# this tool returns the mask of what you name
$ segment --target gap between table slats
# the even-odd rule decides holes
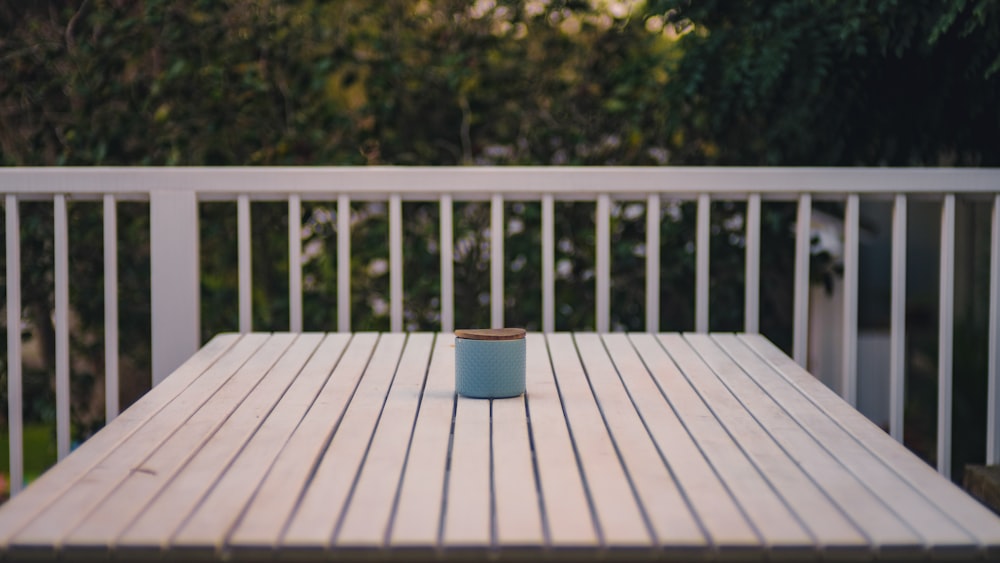
[[[215,338],[197,354],[142,398],[128,411],[99,432],[65,460],[43,475],[29,492],[9,502],[0,513],[0,530],[6,530],[6,537],[0,538],[0,543],[31,546],[53,546],[60,537],[128,475],[130,464],[139,462],[172,432],[171,419],[186,419],[247,359],[259,343],[259,339],[237,338],[233,335]]]
[[[406,335],[399,333],[388,333],[380,336],[378,344],[332,438],[318,460],[318,464],[297,505],[280,543],[287,548],[317,550],[328,549],[339,519],[341,518],[355,480],[370,445],[391,385],[398,369]]]
[[[885,507],[871,496],[862,483],[850,474],[748,377],[746,371],[766,368],[753,357],[734,358],[715,341],[726,342],[725,337],[710,338],[703,335],[687,335],[685,339],[714,373],[714,379],[707,376],[704,385],[727,390],[712,401],[713,409],[775,489],[811,532],[821,552],[835,551],[841,553],[846,550],[869,553],[883,543],[917,543],[917,537]]]
[[[760,537],[746,518],[738,503],[731,495],[686,428],[678,414],[672,407],[656,381],[677,375],[672,363],[652,334],[631,334],[626,342],[619,342],[623,335],[606,335],[605,341],[618,367],[619,373],[649,433],[655,442],[662,461],[671,471],[687,501],[700,522],[714,549],[725,551],[762,551]]]
[[[387,541],[391,547],[432,549],[438,546],[441,527],[445,479],[452,420],[455,406],[454,385],[455,351],[453,334],[439,334],[436,338],[426,377],[426,381],[413,428],[403,472],[394,501],[393,517],[387,535]],[[440,478],[424,479],[425,475],[440,476]]]
[[[219,480],[223,479],[250,440],[255,436],[263,422],[269,419],[276,406],[302,371],[323,340],[323,334],[312,333],[299,335],[292,344],[262,379],[214,433],[147,503],[143,504],[139,514],[124,521],[120,531],[108,530],[104,531],[116,546],[132,544],[165,547],[171,535],[180,527]],[[133,494],[132,503],[140,503],[140,498]],[[108,528],[103,522],[101,528]],[[82,533],[82,526],[76,533]]]
[[[434,342],[434,335],[425,333],[416,333],[409,335],[373,437],[333,539],[335,547],[362,548],[381,548],[385,546],[393,514],[396,494],[402,475]]]
[[[724,400],[726,396],[719,389],[708,387],[707,368],[679,335],[661,335],[657,337],[676,367],[673,377],[661,378],[659,383],[673,406],[732,495],[736,498],[754,526],[760,532],[762,541],[768,550],[788,549],[813,543],[808,532],[740,448],[740,441],[746,437],[744,428],[738,436],[732,436],[712,411],[712,401]]]
[[[219,546],[224,535],[227,546],[238,549],[270,549],[279,545],[281,536],[333,434],[342,422],[345,409],[355,393],[360,380],[371,359],[379,339],[377,333],[356,333],[321,389],[281,448],[272,450],[273,461],[249,500],[249,504],[244,503],[235,526],[219,529],[222,522],[205,509],[200,511],[171,539],[174,545]]]
[[[166,526],[158,521],[155,513],[147,511],[145,519],[134,524],[117,541],[117,549],[158,545],[165,548],[169,546],[199,547],[219,550],[260,486],[267,473],[312,405],[346,356],[345,351],[352,339],[349,334],[335,333],[326,336],[274,408],[232,462],[194,506],[184,512],[184,519],[179,526]]]
[[[650,438],[634,405],[624,388],[617,369],[598,334],[576,334],[575,340],[587,377],[616,450],[630,478],[640,508],[652,533],[655,545],[667,546],[681,550],[703,548],[707,545],[705,536]],[[627,368],[644,370],[641,364],[627,366]]]
[[[760,372],[762,378],[757,383],[813,436],[821,437],[825,448],[868,485],[903,520],[909,523],[932,549],[946,548],[972,536],[982,543],[990,539],[995,542],[1000,538],[1000,525],[989,511],[902,446],[856,411],[799,366],[790,361],[772,344],[760,336],[742,335],[740,340],[773,369]],[[809,403],[801,401],[804,396]]]
[[[571,335],[558,333],[547,335],[550,356],[566,419],[584,478],[600,528],[599,533],[603,544],[609,548],[649,547],[652,540],[646,520],[632,490],[629,477],[622,466],[596,403]]]
[[[202,450],[232,419],[238,425],[245,412],[241,410],[248,397],[260,396],[261,382],[266,388],[269,378],[265,377],[293,344],[296,336],[287,333],[269,337],[233,375],[186,419],[168,421],[173,427],[166,438],[156,444],[153,450],[139,458],[120,461],[116,466],[108,463],[103,468],[122,475],[112,488],[102,495],[97,505],[79,512],[80,520],[53,539],[67,550],[78,548],[109,548],[111,543],[179,472],[195,459]],[[230,447],[225,443],[221,443],[220,448]]]
[[[594,548],[601,545],[596,519],[581,473],[556,383],[545,335],[530,333],[526,337],[526,402],[535,457],[539,496],[548,545],[556,549],[573,547]]]

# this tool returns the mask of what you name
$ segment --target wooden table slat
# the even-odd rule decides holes
[[[757,387],[736,363],[706,335],[690,334],[684,338],[715,374],[715,381],[705,375],[698,388],[715,387],[718,393],[711,402],[715,413],[811,532],[822,550],[835,549],[867,550],[871,537],[881,537],[887,527],[900,536],[889,536],[895,541],[913,541],[916,537],[889,511],[878,502],[866,502],[867,493],[862,485],[848,473]],[[844,512],[852,512],[862,519],[860,524],[855,524]],[[837,505],[833,500],[838,498],[853,500]]]
[[[304,334],[297,337],[292,345],[237,408],[166,486],[162,488],[138,516],[124,521],[125,531],[117,537],[115,544],[150,545],[166,546],[170,537],[185,521],[209,490],[228,470],[230,464],[250,439],[294,380],[322,340],[323,334]],[[80,526],[72,537],[83,536],[86,527]],[[94,527],[92,533],[107,533]]]
[[[266,334],[246,335],[225,355],[124,441],[71,488],[62,495],[58,503],[51,505],[13,538],[12,545],[29,546],[61,546],[62,539],[127,477],[152,453],[177,430],[178,424],[192,416],[204,402],[210,399],[251,356],[259,351],[259,346],[270,339]]]
[[[225,539],[235,525],[268,471],[337,365],[351,339],[349,334],[335,333],[326,336],[290,386],[234,461],[181,526],[169,532],[168,541],[171,545],[221,550]],[[155,515],[147,520],[149,529],[138,523],[118,539],[118,546],[139,547],[152,544],[151,539],[157,532]]]
[[[455,413],[455,424],[449,470],[447,480],[446,503],[444,514],[443,543],[450,547],[487,547],[492,545],[492,517],[490,441],[490,404],[488,400],[458,397]]]
[[[387,333],[381,335],[375,351],[334,435],[323,454],[315,471],[281,541],[282,545],[322,549],[328,547],[366,453],[399,363],[406,336],[400,333]]]
[[[597,334],[577,334],[574,338],[589,380],[613,439],[645,508],[656,537],[656,543],[684,550],[707,546],[707,540],[650,437],[636,409],[621,382],[615,365]],[[626,335],[617,335],[623,342]]]
[[[294,342],[296,336],[291,334],[274,335],[207,401],[179,428],[146,458],[131,468],[129,474],[94,510],[102,516],[84,519],[63,541],[70,546],[107,546],[108,538],[116,538],[176,475],[204,452],[204,448],[228,422],[235,420],[235,431],[244,434],[239,414],[249,398],[259,389],[258,383],[279,380],[265,377]],[[258,397],[264,400],[274,399],[257,393]],[[232,445],[222,444],[231,451]],[[203,468],[197,463],[196,469]]]
[[[588,383],[584,370],[570,334],[550,334],[548,338],[553,367],[571,433],[581,464],[586,486],[596,512],[602,538],[606,545],[618,547],[649,545],[652,539],[645,519],[633,493],[628,477],[619,460]]]
[[[390,530],[389,543],[395,547],[417,547],[430,548],[438,545],[445,475],[453,414],[455,406],[454,379],[455,360],[454,335],[441,333],[436,339],[416,420],[399,492],[399,497]]]
[[[342,419],[343,413],[374,351],[379,338],[375,333],[356,333],[335,369],[267,473],[228,541],[231,546],[245,549],[277,546],[287,523],[329,438]],[[192,526],[185,526],[173,541],[178,544],[195,541],[201,544],[212,537],[201,537],[198,529]]]
[[[811,375],[792,362],[782,360],[782,351],[759,335],[741,335],[739,339],[773,367],[776,373],[819,408],[862,445],[873,455],[881,460],[939,510],[975,537],[981,545],[995,544],[1000,536],[1000,518],[948,480],[943,478],[932,468],[911,452],[894,441],[891,437],[846,403]]]
[[[223,334],[215,337],[160,384],[152,389],[124,412],[58,464],[48,470],[27,489],[8,501],[0,512],[0,548],[6,547],[12,535],[37,514],[56,501],[63,502],[60,496],[69,490],[98,463],[169,403],[185,388],[193,382],[241,338],[235,334]]]
[[[754,380],[821,444],[850,471],[866,484],[871,493],[888,506],[921,537],[922,542],[932,545],[970,545],[972,538],[906,482],[815,405],[802,399],[800,392],[784,378],[773,370],[761,370],[748,373]]]
[[[705,530],[713,548],[744,551],[761,551],[761,541],[739,506],[722,483],[673,409],[669,405],[654,380],[653,372],[665,378],[670,360],[651,334],[633,334],[628,337],[631,350],[611,337],[607,341],[625,384],[659,449]]]
[[[677,341],[661,336],[661,343],[673,361],[660,357],[658,361],[650,357],[647,361],[671,362],[664,371],[654,374],[671,404],[727,488],[741,506],[769,549],[812,544],[808,533],[742,451],[705,402],[709,398],[699,396],[698,391],[710,393],[713,389],[703,390],[697,388],[700,372],[707,369],[697,356],[682,342],[677,347]]]
[[[537,547],[545,545],[544,529],[542,523],[536,478],[530,441],[524,396],[492,400],[492,432],[495,515],[496,545],[503,546]]]
[[[374,436],[356,485],[334,543],[338,546],[371,548],[384,546],[407,451],[434,341],[433,334],[411,334],[408,338]]]
[[[541,501],[544,508],[544,522],[548,535],[548,544],[555,548],[573,546],[599,546],[593,517],[573,447],[554,377],[545,337],[540,334],[528,334],[526,345],[526,401],[531,424],[530,429],[534,444]]]

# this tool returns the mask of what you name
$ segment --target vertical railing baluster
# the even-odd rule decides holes
[[[402,210],[401,197],[397,194],[392,194],[389,201],[389,249],[390,301],[390,331],[395,332],[403,332],[403,287]]]
[[[555,244],[554,233],[554,199],[552,194],[544,194],[542,198],[542,216],[541,220],[542,226],[542,326],[545,333],[555,332],[555,310],[554,287],[555,266],[554,253]]]
[[[610,326],[610,198],[608,194],[600,194],[597,199],[596,208],[596,276],[595,282],[596,298],[596,330],[600,333],[609,332]]]
[[[761,231],[761,197],[759,193],[749,194],[747,206],[745,266],[745,294],[744,331],[751,334],[759,332],[760,275]]]
[[[490,248],[491,252],[490,264],[491,278],[491,327],[496,328],[502,328],[504,324],[504,200],[502,194],[496,193],[491,198]]]
[[[710,224],[711,201],[708,194],[699,194],[697,201],[696,247],[696,277],[695,282],[696,286],[695,307],[695,331],[701,333],[707,333],[709,329],[709,304]]]
[[[453,332],[455,328],[454,313],[454,266],[453,251],[454,247],[453,228],[453,203],[451,194],[442,194],[440,198],[440,218],[439,225],[440,229],[441,265],[441,330],[446,333]]]
[[[897,194],[894,200],[892,225],[891,310],[890,345],[890,417],[889,426],[891,436],[899,442],[903,442],[905,391],[905,333],[906,299],[907,201],[906,194]]]
[[[650,333],[659,333],[659,316],[660,306],[659,302],[660,290],[660,216],[661,210],[659,193],[652,193],[647,197],[646,252],[646,331]]]
[[[297,194],[290,194],[288,202],[288,234],[289,256],[289,290],[290,332],[302,332],[303,328],[302,264],[301,252],[302,248],[301,218],[301,197]]]
[[[119,414],[119,349],[118,276],[117,213],[115,196],[106,193],[103,198],[104,278],[105,371],[105,424],[110,423]]]
[[[238,241],[238,281],[239,293],[238,297],[239,329],[240,333],[247,333],[252,331],[252,265],[251,214],[249,196],[245,194],[240,194],[237,201]]]
[[[986,464],[991,465],[1000,464],[1000,406],[1000,364],[1000,305],[1000,195],[994,195],[991,228],[990,281],[988,363],[988,388]]]
[[[939,472],[945,476],[950,478],[951,458],[953,333],[954,291],[955,198],[955,194],[946,194],[942,205],[941,232],[939,324],[938,379],[937,467]]]
[[[104,198],[104,424],[109,423],[118,416],[118,208],[113,195],[105,193]]]
[[[857,327],[858,311],[859,227],[860,203],[858,194],[850,194],[847,199],[845,213],[844,274],[844,299],[843,304],[841,393],[843,399],[853,406],[857,406]]]
[[[53,203],[54,229],[54,253],[55,359],[56,421],[57,458],[61,460],[69,454],[70,444],[70,385],[69,362],[69,283],[68,260],[68,220],[65,194],[56,194]]]
[[[793,312],[793,359],[800,365],[806,368],[808,355],[809,291],[809,265],[811,241],[811,194],[800,194],[798,205],[796,233],[794,297]]]
[[[19,206],[17,196],[7,194],[5,199],[6,239],[6,270],[7,346],[8,351],[7,364],[7,374],[9,453],[9,484],[11,497],[23,489],[23,435],[21,321],[21,289]]]
[[[337,256],[338,332],[350,332],[351,326],[350,276],[351,272],[351,218],[350,200],[347,195],[340,195],[338,199],[337,212]]]

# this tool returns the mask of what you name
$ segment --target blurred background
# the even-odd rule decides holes
[[[1000,4],[991,0],[385,0],[293,1],[259,0],[5,0],[0,3],[0,163],[6,166],[367,165],[541,165],[1000,166]],[[957,230],[953,477],[960,481],[963,466],[984,460],[989,209],[959,200]],[[26,475],[30,480],[55,461],[52,212],[49,203],[21,203]],[[935,459],[939,201],[911,201],[908,240],[906,445],[931,463]],[[80,442],[104,425],[101,203],[70,201],[73,440]],[[861,200],[859,408],[880,425],[887,420],[890,203]],[[118,208],[122,402],[124,408],[148,389],[150,380],[148,203],[123,201]],[[594,330],[594,203],[559,202],[556,210],[557,330]],[[837,374],[843,205],[817,201],[813,224],[811,370]],[[236,204],[202,202],[200,209],[202,338],[237,329]],[[384,204],[354,203],[351,210],[352,328],[388,331],[388,221]],[[287,205],[253,202],[254,330],[288,330]],[[790,352],[795,205],[766,201],[763,207],[761,332]],[[404,203],[405,313],[407,330],[438,330],[439,318],[437,203]],[[507,324],[536,330],[541,326],[539,203],[505,202]],[[666,200],[661,209],[661,330],[694,329],[694,203]],[[711,211],[711,330],[739,330],[743,326],[744,202],[717,201]],[[330,331],[336,327],[336,207],[333,202],[303,202],[304,328]],[[612,208],[612,329],[644,329],[645,204],[617,201]],[[456,326],[489,324],[489,204],[458,202],[455,207]],[[6,348],[0,351],[0,474],[7,474]]]

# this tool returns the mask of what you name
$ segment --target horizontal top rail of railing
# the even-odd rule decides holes
[[[236,201],[240,332],[251,331],[251,200],[287,201],[289,258],[290,331],[302,331],[302,201],[335,201],[337,206],[337,331],[351,331],[350,214],[351,201],[382,201],[388,204],[389,305],[391,331],[403,331],[403,201],[432,201],[440,204],[440,330],[454,330],[454,273],[453,204],[457,201],[488,201],[490,208],[490,325],[504,326],[504,202],[541,201],[542,331],[555,331],[555,201],[589,201],[595,203],[595,325],[598,332],[610,331],[611,287],[611,201],[639,201],[661,213],[647,213],[645,248],[659,250],[663,199],[695,201],[695,331],[709,331],[709,263],[711,202],[735,200],[746,201],[744,331],[758,333],[760,316],[762,199],[796,202],[792,356],[805,366],[808,348],[810,247],[813,200],[835,199],[844,202],[844,280],[841,394],[854,405],[857,400],[858,283],[861,197],[892,202],[890,432],[898,441],[903,437],[907,200],[929,198],[941,200],[938,365],[938,469],[946,474],[950,468],[956,197],[980,200],[991,206],[987,461],[1000,462],[998,355],[1000,347],[1000,169],[878,168],[610,167],[378,167],[60,168],[0,168],[0,195],[4,195],[6,219],[7,327],[21,325],[20,201],[53,201],[54,243],[57,424],[60,457],[69,450],[68,241],[67,200],[103,200],[107,420],[117,415],[118,326],[116,209],[118,201],[149,200],[153,379],[155,384],[199,348],[198,203],[208,201]],[[21,345],[19,330],[8,330],[8,384],[12,491],[17,492],[22,482]],[[646,331],[660,331],[660,252],[645,252]]]
[[[1000,190],[1000,169],[960,168],[684,167],[197,167],[156,168],[144,167],[60,167],[52,168],[0,168],[0,191],[30,198],[68,192],[76,198],[95,197],[107,194],[145,199],[154,191],[198,191],[200,199],[231,199],[241,193],[256,199],[285,200],[291,192],[309,199],[345,194],[359,200],[380,199],[396,193],[406,200],[433,199],[444,193],[461,200],[488,200],[493,192],[501,192],[510,198],[538,199],[545,193],[560,199],[592,200],[596,194],[610,193],[618,200],[653,193],[746,198],[747,194],[760,193],[768,198],[792,199],[801,193],[842,197],[848,193],[866,195],[963,193],[989,195]]]

